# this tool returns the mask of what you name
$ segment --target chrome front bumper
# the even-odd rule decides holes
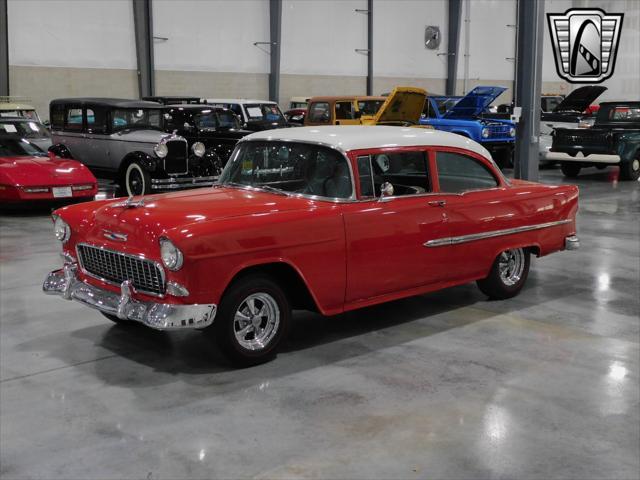
[[[199,304],[185,305],[149,302],[140,301],[132,298],[133,288],[128,280],[122,283],[120,295],[91,285],[80,280],[76,276],[77,266],[73,264],[66,264],[63,269],[50,272],[45,279],[43,286],[44,293],[51,295],[59,295],[68,300],[75,300],[89,307],[117,317],[122,320],[129,320],[141,323],[156,330],[201,329],[211,325],[215,317],[217,306],[213,304]]]

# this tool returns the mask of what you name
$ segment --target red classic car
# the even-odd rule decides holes
[[[272,358],[290,326],[292,309],[310,309],[329,315],[473,281],[490,297],[503,299],[516,295],[526,282],[531,255],[542,256],[561,250],[578,248],[575,219],[578,206],[578,188],[570,185],[553,186],[505,178],[482,146],[464,137],[440,131],[384,126],[327,126],[263,131],[241,139],[217,183],[213,188],[69,206],[54,212],[54,235],[62,242],[65,259],[63,268],[49,273],[42,287],[46,293],[61,295],[96,309],[115,322],[137,321],[156,329],[198,328],[209,334],[235,362],[246,365]]]
[[[45,152],[29,140],[13,134],[5,134],[0,131],[0,205],[30,201],[70,200],[93,199],[97,192],[97,183],[96,179],[86,166],[76,161],[58,158],[52,154]]]

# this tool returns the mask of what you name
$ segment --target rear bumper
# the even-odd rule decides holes
[[[580,163],[592,163],[615,164],[620,163],[621,159],[620,155],[606,154],[590,154],[585,156],[579,153],[575,156],[572,156],[566,153],[562,152],[547,151],[541,159],[548,161],[575,162]]]
[[[218,180],[218,176],[209,176],[205,177],[174,177],[158,179],[156,178],[151,178],[151,190],[173,190],[194,188],[212,186]]]
[[[94,286],[80,280],[76,277],[77,265],[69,263],[62,269],[50,272],[45,279],[43,285],[43,293],[51,295],[58,295],[68,300],[74,300],[86,306],[117,317],[122,320],[128,320],[138,322],[157,330],[198,329],[204,328],[212,324],[215,317],[217,306],[213,304],[193,304],[189,305],[149,302],[137,300],[131,297],[135,293],[129,281],[122,282],[120,295]]]
[[[576,250],[580,248],[580,243],[579,238],[575,235],[571,235],[573,236],[566,237],[565,240],[565,250]]]

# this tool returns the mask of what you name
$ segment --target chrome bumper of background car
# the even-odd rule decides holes
[[[204,177],[196,177],[174,178],[173,177],[164,179],[151,179],[151,190],[165,190],[184,189],[197,187],[212,186],[218,180],[218,176],[208,176]]]
[[[565,240],[565,249],[568,250],[575,250],[579,249],[580,245],[580,243],[579,238],[575,235],[571,235],[573,236],[566,237]]]
[[[122,283],[120,295],[88,284],[76,278],[77,265],[71,264],[66,264],[63,269],[50,272],[43,283],[43,290],[46,294],[59,295],[68,300],[75,300],[87,306],[118,317],[123,320],[135,321],[158,330],[171,330],[195,328],[201,329],[211,325],[215,317],[217,305],[213,304],[201,304],[183,305],[140,301],[132,298],[133,288],[128,280]]]
[[[549,151],[544,155],[544,160],[549,161],[579,162],[588,163],[593,163],[616,164],[620,163],[621,159],[620,155],[600,154],[592,154],[585,156],[581,154],[573,156],[563,152],[557,152]]]

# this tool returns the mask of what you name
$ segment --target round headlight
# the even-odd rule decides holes
[[[192,150],[194,154],[198,157],[201,157],[205,155],[206,149],[205,145],[201,142],[197,142],[192,145]]]
[[[183,257],[182,253],[170,240],[165,238],[160,238],[160,248],[161,258],[164,265],[170,270],[174,271],[178,270],[182,267],[183,261]]]
[[[166,144],[162,143],[155,145],[154,150],[155,154],[160,158],[164,158],[167,156],[168,152],[168,148]]]
[[[56,238],[60,241],[64,243],[69,239],[71,234],[71,230],[68,224],[59,216],[55,216],[54,223],[54,233]]]
[[[514,127],[511,127],[509,131],[509,135],[512,137],[515,137],[516,133],[516,131]]]
[[[483,128],[481,134],[483,138],[488,138],[489,136],[489,129],[487,128]]]

